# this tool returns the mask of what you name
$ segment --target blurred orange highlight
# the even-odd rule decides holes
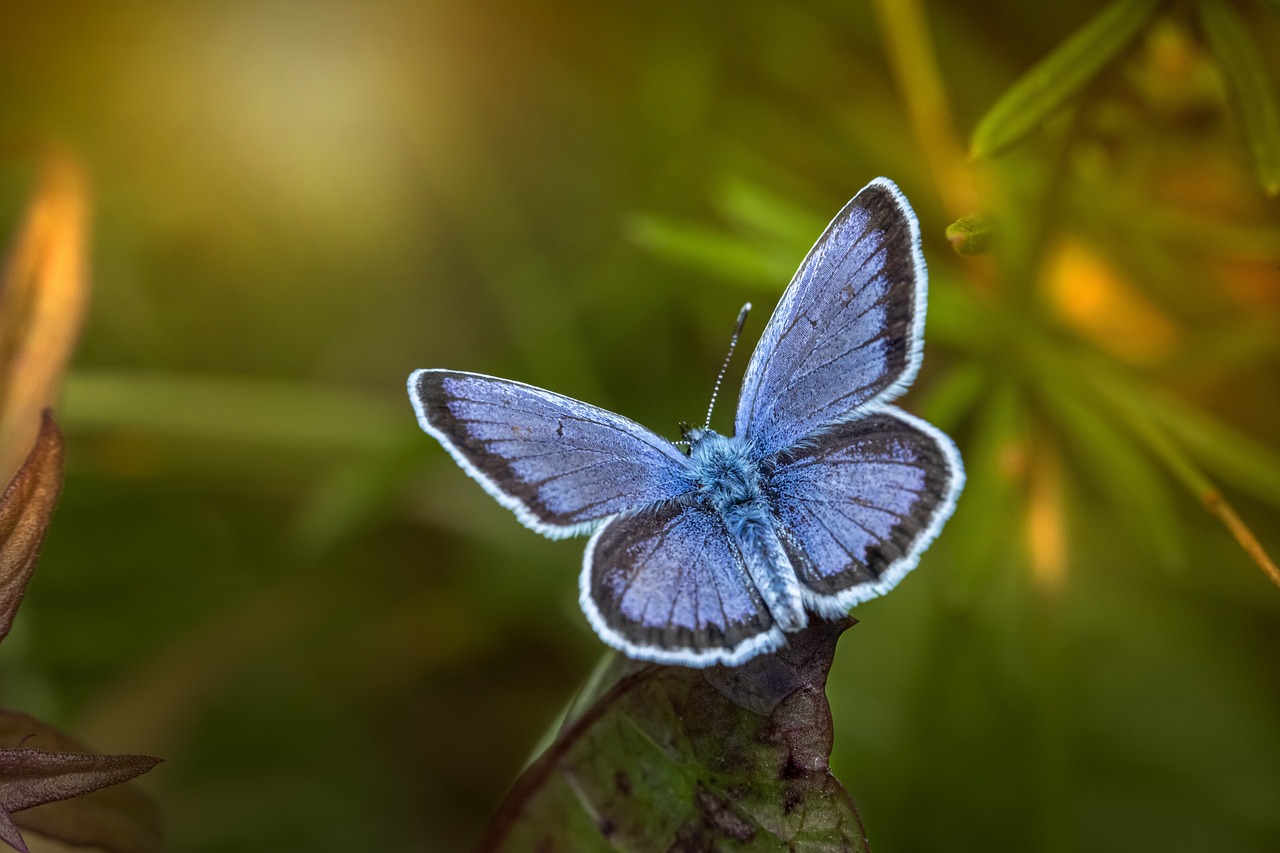
[[[1044,279],[1049,301],[1058,315],[1072,328],[1107,353],[1121,360],[1136,364],[1151,364],[1169,355],[1178,342],[1179,330],[1160,309],[1140,294],[1124,276],[1099,252],[1078,238],[1066,237],[1049,254]]]
[[[1048,592],[1057,592],[1065,581],[1067,566],[1067,553],[1063,498],[1062,462],[1057,448],[1048,445],[1037,448],[1033,455],[1029,476],[1029,489],[1026,522],[1027,541],[1033,574],[1039,587]]]
[[[69,153],[56,149],[42,150],[38,185],[6,262],[0,282],[0,482],[7,482],[30,450],[39,429],[41,410],[52,403],[81,326],[87,299],[86,253],[88,202],[85,176],[78,162]]]

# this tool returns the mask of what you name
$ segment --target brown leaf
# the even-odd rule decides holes
[[[39,182],[0,275],[0,482],[12,475],[38,431],[41,411],[51,403],[81,326],[87,295],[87,277],[85,261],[88,209],[87,183],[78,161],[61,149],[47,149],[42,153]]]
[[[6,811],[0,810],[0,840],[22,853],[28,853],[28,850],[19,830]]]
[[[62,439],[51,414],[46,409],[34,446],[23,465],[0,497],[0,641],[7,635],[36,563],[62,485]]]
[[[132,786],[119,784],[146,772],[158,764],[161,759],[140,755],[100,755],[88,752],[82,744],[58,730],[24,714],[0,711],[0,745],[12,745],[17,748],[0,749],[0,838],[22,851],[20,836],[16,845],[6,827],[8,812],[18,812],[11,821],[22,828],[72,844],[93,846],[115,853],[154,853],[162,849],[158,815],[150,799]]]

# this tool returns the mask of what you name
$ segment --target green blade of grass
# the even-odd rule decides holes
[[[981,396],[989,388],[990,378],[985,366],[974,360],[959,365],[931,383],[915,408],[930,422],[947,432],[953,432],[967,413],[975,409]]]
[[[767,287],[776,294],[780,293],[802,256],[792,253],[771,253],[737,237],[703,226],[675,222],[650,216],[635,216],[628,222],[627,235],[636,244],[658,255],[697,269],[746,284]]]
[[[185,442],[213,441],[280,448],[294,454],[384,450],[397,444],[411,431],[412,415],[390,390],[385,395],[282,381],[242,377],[152,372],[77,371],[66,378],[62,420],[68,431],[125,429],[178,438]]]
[[[1143,407],[1160,426],[1183,445],[1219,479],[1280,510],[1280,454],[1258,441],[1245,435],[1197,408],[1166,396],[1147,394],[1142,399]]]
[[[1210,49],[1229,86],[1241,118],[1245,135],[1253,158],[1258,181],[1265,192],[1273,197],[1280,193],[1280,106],[1264,60],[1245,23],[1233,7],[1224,0],[1200,0],[1197,4],[1198,15]]]
[[[970,156],[975,159],[996,154],[1020,140],[1094,78],[1132,42],[1162,5],[1161,0],[1120,0],[1104,10],[1009,87],[978,123],[970,141]]]
[[[1089,477],[1106,496],[1111,507],[1138,541],[1148,546],[1154,555],[1166,565],[1177,565],[1182,562],[1185,546],[1167,482],[1141,449],[1109,420],[1073,393],[1064,392],[1058,383],[1047,383],[1039,388],[1040,394]]]
[[[976,294],[957,279],[949,275],[945,267],[931,271],[925,339],[930,344],[939,343],[972,352],[997,351],[1009,338],[1008,330],[1014,321],[999,303]],[[974,334],[977,329],[983,330],[983,334]]]
[[[1030,433],[1030,419],[1022,389],[1006,379],[984,395],[982,408],[975,414],[971,440],[965,447],[964,458],[967,475],[966,489],[948,526],[948,540],[956,557],[958,586],[973,591],[984,588],[1018,549],[1010,546],[1010,538],[1020,536],[1023,511],[1026,455]]]
[[[1076,392],[1093,396],[1130,430],[1137,441],[1157,458],[1209,513],[1220,520],[1240,545],[1276,586],[1280,588],[1280,571],[1251,530],[1241,519],[1216,485],[1179,443],[1172,438],[1164,425],[1153,413],[1149,393],[1099,359],[1043,348],[1034,351],[1042,368],[1065,386],[1074,386]],[[1224,435],[1211,433],[1212,441],[1229,444]]]
[[[1186,449],[1188,455],[1224,482],[1280,510],[1280,453],[1241,432],[1191,404],[1132,381],[1109,364],[1098,359],[1046,355],[1046,363],[1064,382],[1083,381],[1105,397],[1123,402],[1125,408],[1137,411],[1142,419]],[[1208,476],[1202,476],[1203,485],[1210,483]]]
[[[1248,527],[1212,481],[1165,431],[1139,399],[1129,389],[1111,382],[1098,383],[1098,389],[1113,410],[1201,503],[1208,512],[1222,521],[1234,538],[1276,586],[1280,588],[1280,570]]]
[[[806,251],[827,224],[825,220],[787,198],[740,178],[730,178],[721,183],[714,195],[713,201],[717,209],[727,218],[745,227],[752,229],[782,245],[792,246],[799,252]]]

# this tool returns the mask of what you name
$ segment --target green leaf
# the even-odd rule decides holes
[[[1122,523],[1127,525],[1137,540],[1148,546],[1165,565],[1179,565],[1185,548],[1168,483],[1140,449],[1110,421],[1100,415],[1096,409],[1055,383],[1048,382],[1038,389],[1060,428],[1069,439],[1090,478],[1108,497],[1111,508]]]
[[[1199,18],[1211,50],[1228,83],[1239,111],[1259,182],[1266,193],[1273,197],[1280,193],[1280,106],[1264,60],[1246,25],[1234,8],[1224,0],[1199,0],[1197,7]]]
[[[984,587],[1012,551],[1009,539],[1018,535],[1024,508],[1024,477],[1030,429],[1030,419],[1021,386],[1005,379],[984,395],[984,404],[975,417],[970,440],[963,449],[967,475],[965,491],[958,504],[954,518],[948,524],[947,538],[958,557],[957,577],[972,589]]]
[[[768,288],[776,294],[780,294],[802,257],[793,252],[769,252],[736,236],[727,235],[715,229],[648,216],[636,216],[630,220],[627,230],[629,238],[638,245],[660,256],[739,282]]]
[[[1142,405],[1156,422],[1173,437],[1182,443],[1215,477],[1280,510],[1280,453],[1194,406],[1165,395],[1144,396]]]
[[[806,209],[785,198],[747,181],[735,178],[726,181],[719,187],[714,199],[716,206],[726,217],[783,245],[793,246],[800,252],[807,250],[822,232],[826,222]]]
[[[1148,447],[1201,503],[1206,510],[1220,520],[1245,551],[1276,586],[1280,588],[1280,570],[1257,538],[1216,486],[1178,442],[1167,433],[1145,400],[1118,377],[1095,367],[1094,372],[1095,384],[1103,400],[1133,431],[1136,437]]]
[[[116,371],[79,371],[67,376],[63,420],[68,429],[135,429],[156,435],[180,438],[185,443],[204,441],[249,444],[288,449],[292,453],[317,452],[329,455],[345,452],[378,452],[399,446],[410,431],[400,399],[285,381],[202,374]]]
[[[1207,475],[1201,472],[1190,457],[1201,463],[1215,476],[1276,508],[1280,508],[1280,453],[1188,403],[1138,384],[1106,362],[1093,356],[1047,359],[1046,365],[1065,381],[1082,380],[1100,396],[1100,401],[1110,406],[1135,429],[1135,433],[1155,452],[1166,455],[1170,469],[1197,494],[1214,488]]]
[[[776,851],[803,849],[868,850],[865,834],[851,798],[828,768],[833,729],[824,686],[837,639],[853,619],[814,623],[808,630],[789,635],[787,647],[739,666],[702,669],[649,665],[617,657],[591,694],[599,698],[575,707],[554,743],[522,774],[500,809],[479,849],[483,851],[749,850]]]
[[[1161,0],[1120,0],[1104,10],[1014,83],[997,101],[980,120],[971,138],[970,151],[973,158],[991,156],[1019,141],[1093,79],[1135,39],[1162,4]]]
[[[414,435],[411,442],[363,457],[348,464],[338,464],[322,474],[318,483],[309,491],[289,525],[290,539],[307,555],[314,558],[326,552],[364,525],[373,523],[387,508],[417,469],[414,463],[419,453],[420,436]]]
[[[925,419],[947,432],[953,431],[964,416],[973,409],[989,382],[988,370],[979,362],[967,362],[958,366],[930,384],[927,391],[915,407]]]
[[[957,254],[964,256],[972,256],[984,253],[989,248],[992,236],[989,223],[979,217],[973,216],[965,216],[946,227],[945,235]]]
[[[941,343],[971,352],[1002,351],[1020,321],[998,302],[979,294],[958,279],[949,276],[944,268],[931,270],[930,276],[925,334],[926,341],[932,344]]]

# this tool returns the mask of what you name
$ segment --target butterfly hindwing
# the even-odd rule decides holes
[[[629,419],[573,399],[521,383],[470,373],[442,370],[418,370],[409,378],[409,392],[422,428],[439,440],[461,466],[526,525],[548,536],[567,536],[587,531],[604,518],[651,503],[673,499],[692,488],[687,477],[687,459],[674,445]]]
[[[671,503],[612,519],[595,533],[587,548],[581,582],[581,604],[598,635],[630,657],[693,666],[705,666],[715,663],[733,664],[783,644],[783,635],[749,576],[743,557],[719,514],[696,506]]]
[[[580,578],[580,604],[599,637],[632,658],[689,666],[735,665],[785,644],[786,634],[806,624],[805,609],[830,617],[892,588],[914,565],[954,509],[965,475],[954,443],[933,426],[887,405],[913,381],[921,358],[927,279],[916,216],[893,182],[880,177],[864,187],[827,227],[786,289],[748,364],[730,438],[705,429],[685,431],[689,453],[624,417],[529,385],[476,374],[441,370],[416,370],[408,389],[422,428],[440,441],[462,467],[526,525],[550,537],[592,531]]]
[[[804,590],[808,608],[828,616],[843,613],[852,605],[887,592],[910,570],[952,512],[965,476],[954,443],[934,427],[892,407],[884,407],[858,419],[834,425],[791,450],[778,455],[766,486],[775,511],[779,537]]]
[[[916,217],[895,184],[880,177],[866,186],[838,214],[807,255],[774,312],[749,363],[743,382],[735,423],[736,434],[750,439],[760,459],[791,447],[817,429],[850,416],[859,407],[886,402],[901,393],[913,379],[920,361],[927,280]]]

